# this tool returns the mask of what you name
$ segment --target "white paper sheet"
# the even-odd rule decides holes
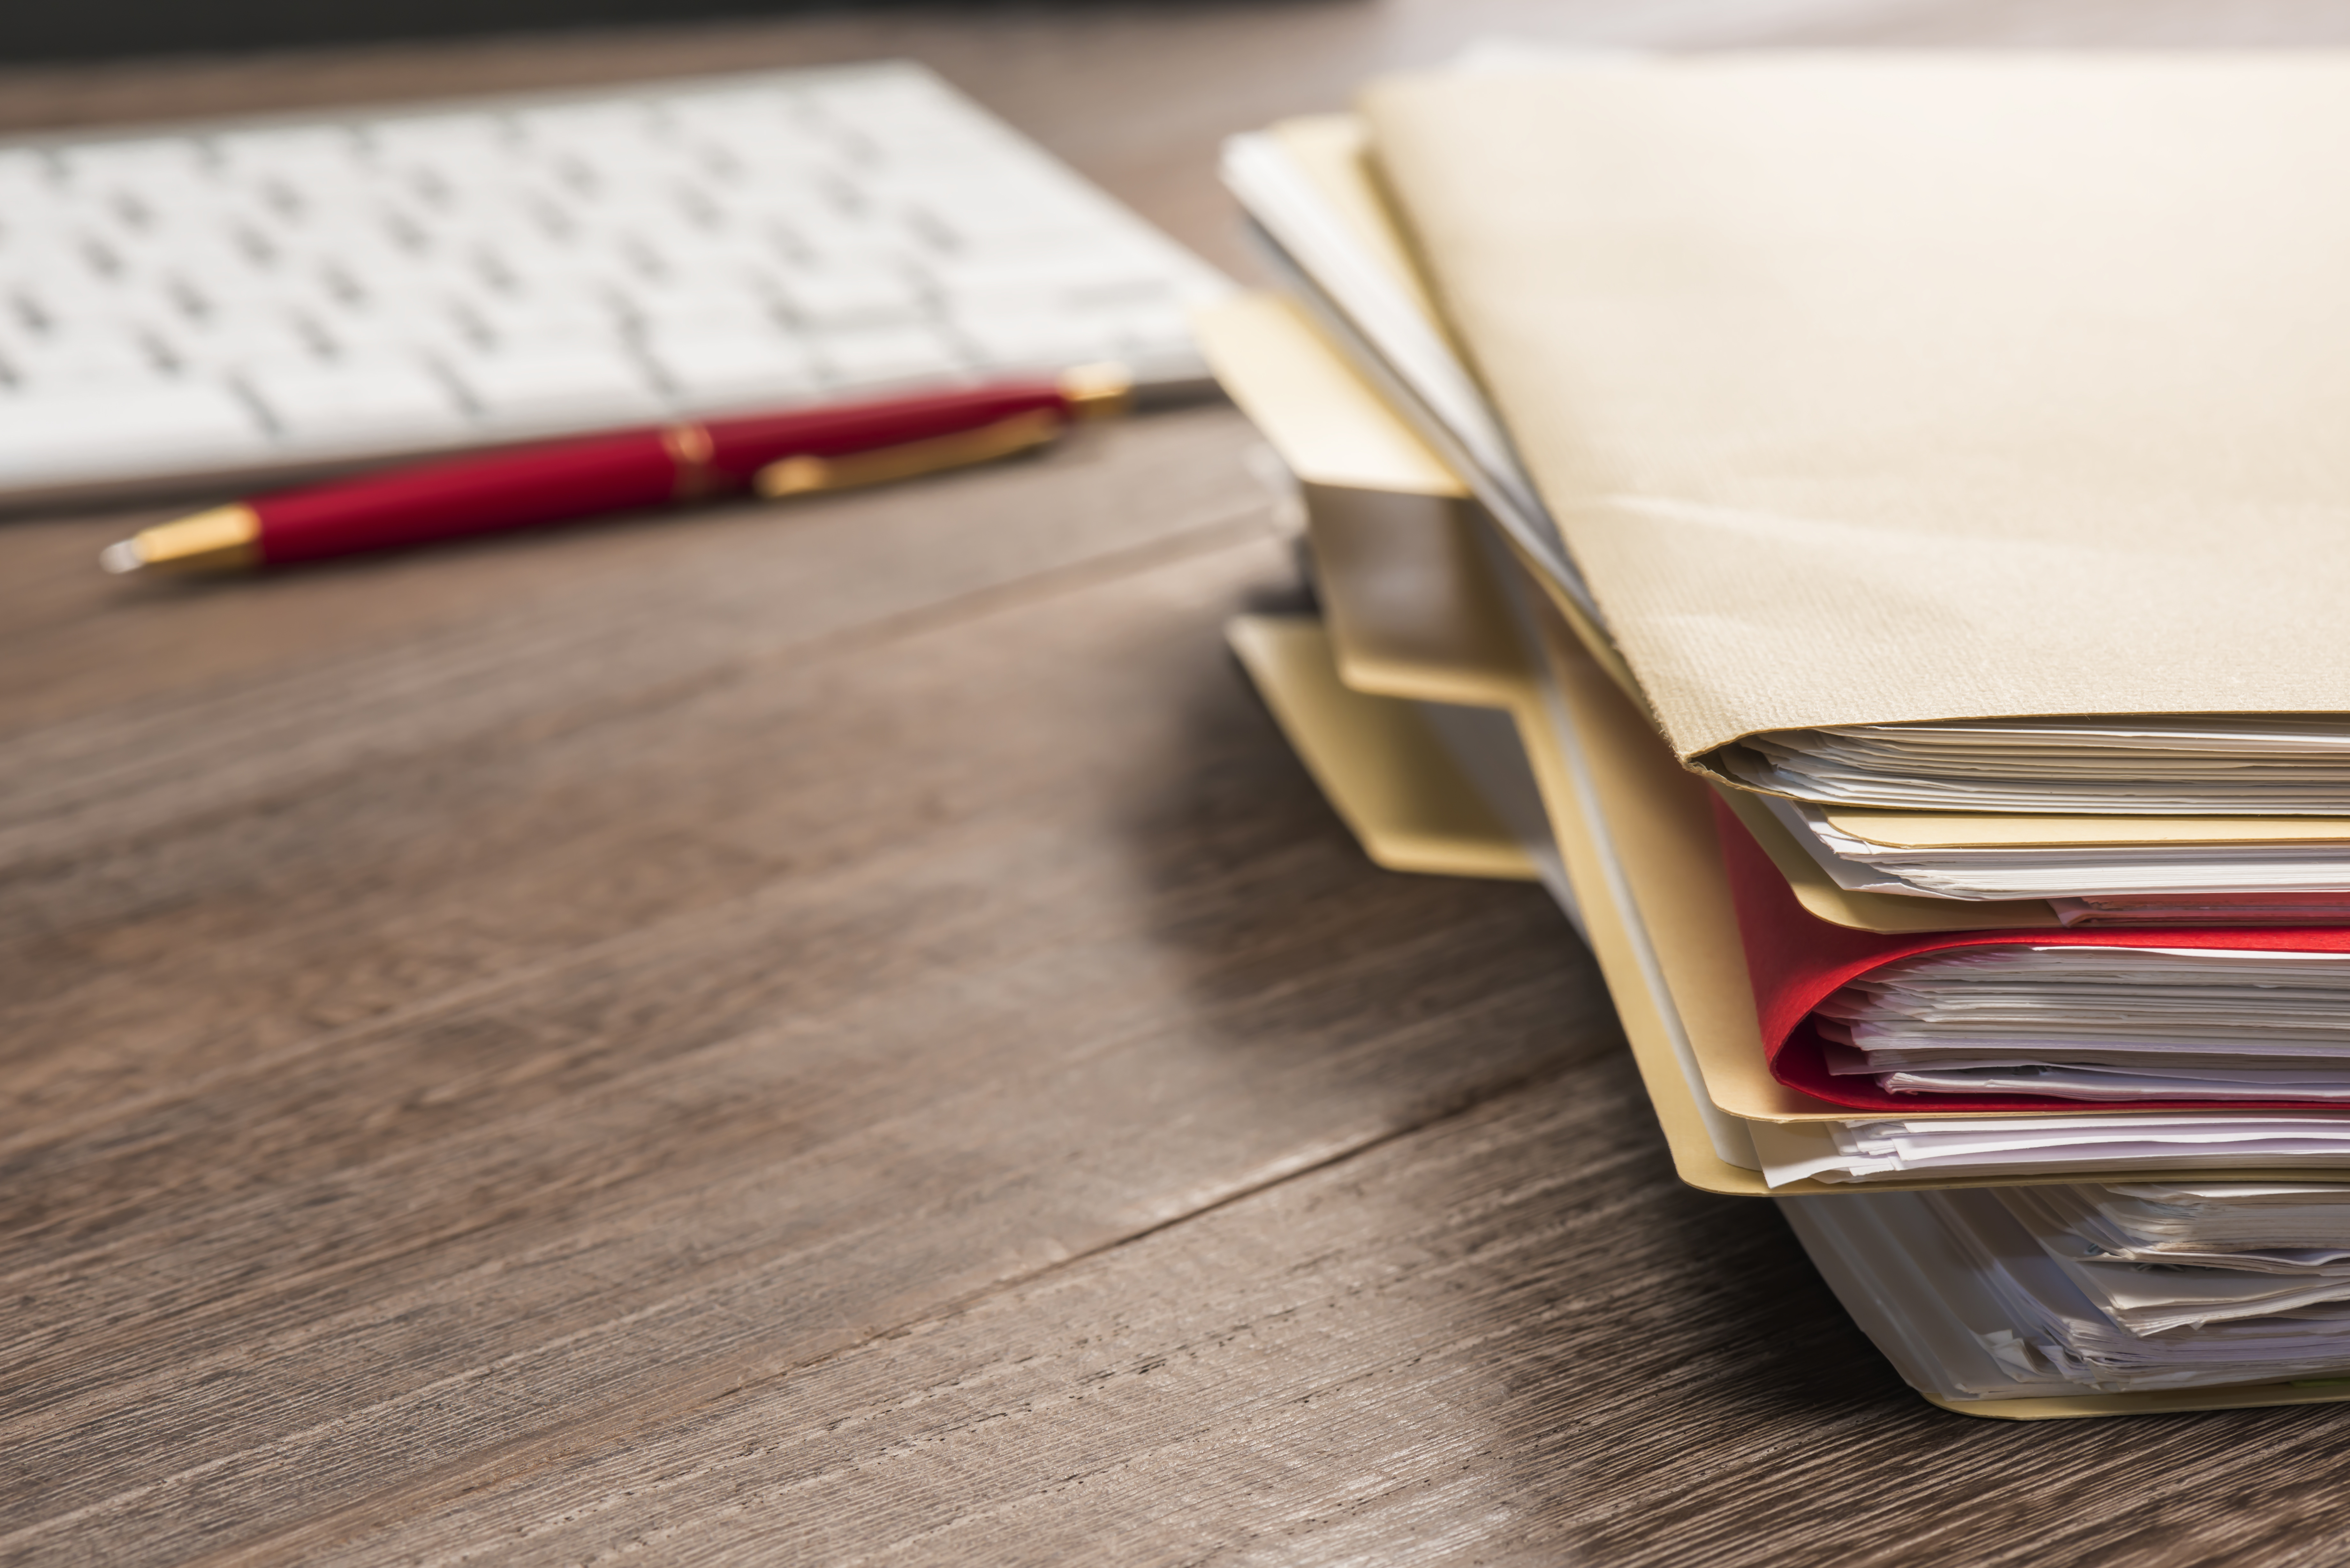
[[[1725,761],[1746,783],[1816,803],[1938,809],[2141,815],[2249,814],[2337,815],[2350,814],[2350,719],[2334,713],[2261,718],[2183,716],[2167,722],[2086,718],[2039,721],[1856,726],[1783,731],[1747,739]]]
[[[2081,1116],[2048,1115],[1931,1120],[1891,1118],[1803,1126],[1755,1122],[1752,1131],[1768,1184],[1776,1187],[1810,1177],[1830,1183],[1863,1183],[1908,1176],[1965,1176],[1991,1181],[2005,1177],[2121,1169],[2134,1166],[2169,1168],[2295,1166],[2316,1169],[2350,1168],[2350,1114],[2105,1113]]]
[[[1946,1398],[2029,1397],[2090,1391],[2131,1392],[2341,1377],[2350,1372],[2350,1275],[2245,1268],[2246,1259],[2218,1255],[2213,1266],[2160,1268],[2108,1261],[2074,1220],[2100,1220],[2110,1205],[2139,1203],[2126,1189],[2086,1186],[1779,1199],[1782,1209],[1838,1296],[1913,1385]],[[2329,1212],[2332,1233],[2350,1239],[2350,1188],[2304,1188],[2301,1210]]]
[[[1835,1074],[1870,1076],[1888,1091],[1929,1094],[2027,1093],[2091,1100],[2146,1098],[2350,1098],[2350,954],[2252,950],[2020,944],[1945,950],[1894,961],[1864,974],[1823,1000],[1813,1014]]]

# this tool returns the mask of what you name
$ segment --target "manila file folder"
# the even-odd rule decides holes
[[[1675,753],[1711,772],[1743,737],[1825,726],[2061,715],[2311,714],[2340,711],[2350,668],[2337,607],[2350,596],[2349,360],[2328,325],[2350,317],[2350,220],[2332,172],[2350,148],[2350,55],[2253,57],[1690,57],[1617,70],[1425,75],[1374,83],[1361,101],[1378,168],[1429,292],[1482,379]]]
[[[1772,1189],[1763,1182],[1748,1128],[1759,1121],[1813,1137],[1856,1113],[1776,1080],[1769,1069],[1714,813],[1724,792],[1679,765],[1643,712],[1534,592],[1516,595],[1517,619],[1501,583],[1528,584],[1528,571],[1478,546],[1476,514],[1432,484],[1416,493],[1431,504],[1413,513],[1350,510],[1352,493],[1399,469],[1368,463],[1362,454],[1378,441],[1418,450],[1416,439],[1375,400],[1366,394],[1320,399],[1263,425],[1309,491],[1309,518],[1328,626],[1312,629],[1245,622],[1233,640],[1316,775],[1326,782],[1436,742],[1406,714],[1388,714],[1385,746],[1328,749],[1305,712],[1347,702],[1465,702],[1506,710],[1521,732],[1586,934],[1602,965],[1682,1179],[1709,1190],[1743,1194],[1850,1191],[1810,1179]],[[1345,363],[1289,306],[1259,296],[1213,306],[1197,322],[1204,349],[1236,400],[1253,415],[1314,384],[1300,362],[1318,360],[1320,373],[1345,379]],[[1487,818],[1485,848],[1417,867],[1475,875],[1525,876]],[[1332,797],[1377,859],[1402,867],[1413,854],[1381,850],[1389,826],[1346,799],[1343,781]],[[1399,763],[1439,791],[1463,787],[1458,774],[1405,756]],[[1436,815],[1461,831],[1477,814],[1454,808]],[[1491,632],[1514,623],[1523,653]],[[1933,1178],[1877,1187],[1967,1185]],[[1423,603],[1406,607],[1405,582],[1419,584]],[[2233,1179],[2282,1179],[2282,1172],[2229,1172]],[[1425,831],[1425,814],[1403,836]]]
[[[1263,424],[1318,504],[1310,514],[1328,630],[1313,618],[1243,617],[1232,628],[1233,644],[1338,810],[1381,863],[1457,874],[1522,877],[1527,868],[1496,820],[1441,797],[1468,787],[1455,770],[1425,768],[1436,739],[1411,718],[1414,701],[1465,701],[1503,708],[1525,732],[1531,753],[1551,753],[1558,740],[1540,681],[1492,632],[1501,606],[1476,541],[1477,518],[1440,483],[1397,494],[1388,511],[1349,509],[1349,499],[1398,471],[1366,460],[1368,442],[1391,441],[1407,453],[1418,444],[1381,407],[1347,395],[1289,403],[1312,377],[1263,372],[1269,360],[1321,358],[1319,369],[1344,377],[1344,367],[1282,303],[1257,297],[1219,305],[1200,324],[1211,361],[1244,409],[1285,403],[1288,417]],[[1709,872],[1705,815],[1713,790],[1673,762],[1638,708],[1554,618],[1539,635],[1553,688],[1584,735],[1575,778],[1558,763],[1538,767],[1559,849],[1576,881],[1577,922],[1600,957],[1644,1082],[1681,1179],[1716,1192],[1757,1196],[1765,1190],[1738,1116],[1715,1096],[1782,1116],[1824,1117],[1836,1111],[1748,1073],[1759,1045],[1717,861]],[[2276,1383],[2138,1393],[1955,1399],[1921,1387],[1924,1397],[1954,1412],[1991,1418],[2046,1419],[2337,1401],[2349,1397],[2338,1385]],[[1848,1266],[1814,1245],[1814,1253],[1873,1338],[1899,1340],[1901,1308],[1834,1271]],[[1391,767],[1406,781],[1347,798],[1349,772]],[[1648,904],[1636,907],[1606,862],[1626,850]],[[1602,796],[1617,844],[1567,798]],[[1376,710],[1366,729],[1330,742],[1326,711],[1355,707],[1335,720],[1341,730]],[[1776,1189],[1788,1196],[1840,1190],[1806,1180]],[[1682,896],[1659,906],[1654,893],[1676,883]],[[1421,585],[1420,602],[1408,604],[1407,581]],[[1690,1045],[1692,1030],[1705,1038],[1704,1059]],[[2201,1172],[2201,1179],[2264,1174]],[[1669,971],[1644,980],[1643,965]]]

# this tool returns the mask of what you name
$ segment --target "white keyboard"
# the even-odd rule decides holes
[[[1203,379],[1185,323],[1190,306],[1231,286],[1218,275],[919,66],[896,64],[658,83],[619,90],[0,145],[0,501],[203,483],[694,414],[838,399],[899,387],[1118,358],[1147,385]]]

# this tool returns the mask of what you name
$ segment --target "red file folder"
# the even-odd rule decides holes
[[[1717,797],[1712,804],[1771,1072],[1778,1081],[1838,1106],[1912,1116],[1939,1111],[2058,1110],[2075,1115],[2098,1111],[2310,1109],[2310,1101],[2135,1101],[2116,1105],[2016,1095],[1893,1094],[1863,1078],[1833,1075],[1826,1069],[1823,1042],[1811,1023],[1813,1010],[1841,985],[1884,964],[1918,954],[1971,946],[2195,948],[2350,953],[2350,927],[2185,927],[1960,931],[1887,936],[1831,924],[1804,910],[1776,867],[1727,805]]]

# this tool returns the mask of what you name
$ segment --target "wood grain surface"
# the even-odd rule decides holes
[[[2005,1427],[1939,1413],[1908,1393],[1835,1305],[1768,1204],[1700,1197],[1674,1184],[1593,968],[1534,889],[1383,875],[1347,841],[1220,649],[1222,618],[1297,592],[1237,414],[1207,407],[1147,416],[1045,461],[798,507],[631,520],[206,587],[101,579],[95,549],[155,512],[10,520],[0,542],[0,1561],[28,1563],[2334,1563],[2349,1553],[2350,1411],[2325,1408]],[[1412,3],[936,12],[0,74],[0,123],[24,129],[906,54],[926,59],[1206,254],[1245,270],[1210,170],[1222,133],[1342,101],[1352,79],[1496,30],[1601,45],[2350,42],[2339,5],[1847,0]]]

